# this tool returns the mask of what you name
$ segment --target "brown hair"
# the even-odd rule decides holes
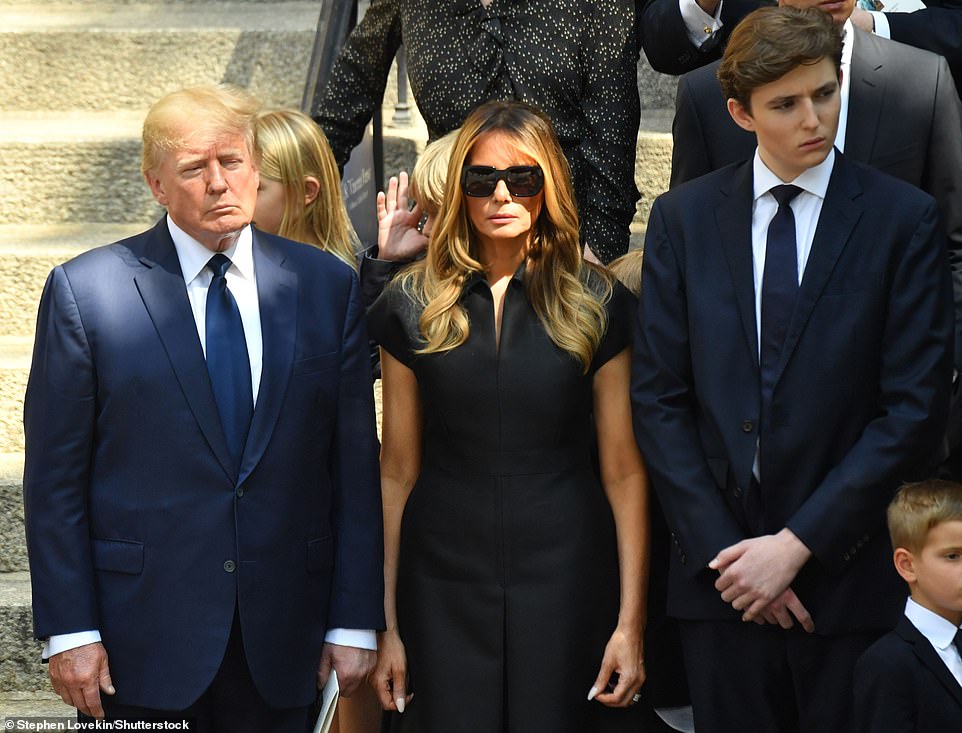
[[[259,101],[248,92],[236,86],[225,84],[210,84],[180,90],[167,94],[151,106],[143,123],[142,134],[143,143],[141,168],[144,173],[156,169],[164,154],[184,144],[185,133],[205,133],[214,136],[226,133],[244,135],[249,150],[254,156],[254,117],[260,105]]]
[[[747,15],[736,27],[729,38],[717,76],[726,99],[735,99],[749,112],[752,93],[759,87],[777,80],[799,66],[815,64],[824,58],[830,58],[838,72],[841,66],[842,38],[840,28],[834,24],[830,14],[814,8],[803,9],[785,6],[760,8]]]
[[[962,521],[962,484],[944,480],[933,479],[916,483],[906,484],[899,489],[887,510],[887,521],[893,548],[903,548],[917,554],[924,547],[928,533],[932,528],[941,523],[954,520]]]

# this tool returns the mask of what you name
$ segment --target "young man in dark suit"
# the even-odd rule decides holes
[[[731,117],[758,139],[755,155],[670,191],[655,202],[649,221],[633,370],[634,427],[673,537],[667,611],[679,619],[698,732],[850,732],[852,726],[851,677],[856,658],[898,618],[899,582],[888,561],[883,511],[902,478],[925,474],[941,457],[951,375],[951,290],[935,201],[916,188],[846,159],[832,147],[838,122],[841,36],[824,12],[766,7],[752,14],[732,35],[720,73]]]
[[[894,551],[893,559],[897,571],[910,588],[910,598],[906,601],[905,612],[895,629],[875,643],[860,659],[855,671],[857,733],[942,733],[962,730],[962,554],[962,485],[947,481],[933,480],[902,486],[888,510],[888,524]]]
[[[350,268],[319,249],[257,231],[250,226],[260,180],[252,130],[258,103],[240,89],[213,85],[170,93],[151,107],[144,124],[143,171],[152,193],[168,213],[150,231],[83,254],[53,270],[44,289],[24,410],[26,445],[24,496],[35,635],[44,641],[53,689],[84,715],[100,718],[192,720],[192,731],[300,733],[311,728],[311,706],[333,667],[346,695],[362,683],[375,662],[375,629],[383,628],[381,510],[367,338],[357,279]]]
[[[841,0],[831,15],[843,30],[841,121],[834,144],[848,159],[867,164],[921,188],[936,199],[943,228],[947,237],[952,274],[955,321],[954,354],[956,369],[962,373],[962,107],[945,60],[929,52],[896,43],[853,28],[849,20],[856,0]],[[717,77],[718,62],[690,73],[680,78],[673,124],[672,186],[753,155],[755,137],[731,120]],[[948,439],[952,454],[943,469],[954,478],[962,479],[962,385],[956,383]],[[782,5],[810,7],[814,0],[783,0]],[[883,209],[887,202],[878,199],[873,205]]]

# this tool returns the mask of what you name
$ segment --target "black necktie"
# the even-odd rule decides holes
[[[207,366],[225,437],[236,467],[238,468],[249,430],[253,409],[251,371],[245,336],[238,306],[227,286],[226,273],[232,263],[224,254],[215,254],[206,265],[214,275],[208,290],[206,309],[206,356]]]
[[[768,228],[761,302],[761,334],[760,357],[762,432],[768,426],[771,401],[775,380],[785,338],[798,292],[798,272],[795,221],[789,202],[803,190],[793,185],[778,185],[770,191],[778,203],[778,209]],[[762,477],[764,481],[764,452],[760,454]]]

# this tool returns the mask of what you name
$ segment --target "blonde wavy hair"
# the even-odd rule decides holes
[[[260,156],[260,175],[281,183],[285,192],[285,203],[278,234],[287,238],[316,245],[336,256],[356,270],[357,236],[351,224],[343,201],[338,170],[327,139],[320,127],[309,117],[293,108],[261,112],[256,116],[254,126],[256,147]],[[318,195],[305,205],[305,179],[307,175],[316,178],[320,183]]]
[[[423,309],[418,325],[425,344],[417,353],[427,354],[448,351],[466,342],[471,327],[461,300],[464,283],[474,273],[484,274],[484,265],[479,261],[476,235],[468,215],[461,186],[461,171],[476,142],[484,135],[496,133],[509,139],[520,155],[533,159],[544,173],[544,206],[530,233],[525,259],[525,283],[528,299],[552,342],[580,361],[586,374],[607,326],[604,304],[611,295],[611,277],[599,269],[591,269],[582,261],[578,218],[568,164],[549,121],[535,108],[519,102],[489,102],[475,109],[464,122],[453,147],[447,171],[447,185],[426,258],[401,274],[399,284]]]

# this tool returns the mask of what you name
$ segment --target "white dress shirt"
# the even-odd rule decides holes
[[[256,405],[263,364],[262,355],[263,345],[259,306],[253,257],[253,236],[250,226],[246,226],[234,244],[222,253],[233,262],[226,274],[227,285],[238,306],[244,331],[250,363],[254,404]],[[167,225],[177,253],[200,343],[206,356],[206,308],[207,292],[214,274],[205,266],[214,253],[182,230],[167,216]],[[42,651],[43,659],[73,648],[102,641],[99,629],[60,635],[52,635],[44,644]],[[376,636],[374,630],[333,628],[326,631],[325,642],[376,651]]]
[[[805,171],[790,183],[803,189],[790,203],[795,222],[798,279],[801,284],[812,246],[816,229],[835,160],[835,151],[831,150],[823,162]],[[765,165],[756,149],[753,162],[752,254],[755,300],[756,332],[760,359],[762,285],[767,247],[768,228],[778,209],[778,203],[770,192],[772,188],[785,183]],[[761,481],[757,442],[753,470],[756,479]]]
[[[944,662],[955,679],[962,685],[962,657],[953,642],[956,634],[960,631],[952,622],[915,602],[912,598],[907,598],[905,610],[905,615],[915,627],[930,643],[940,658]]]

